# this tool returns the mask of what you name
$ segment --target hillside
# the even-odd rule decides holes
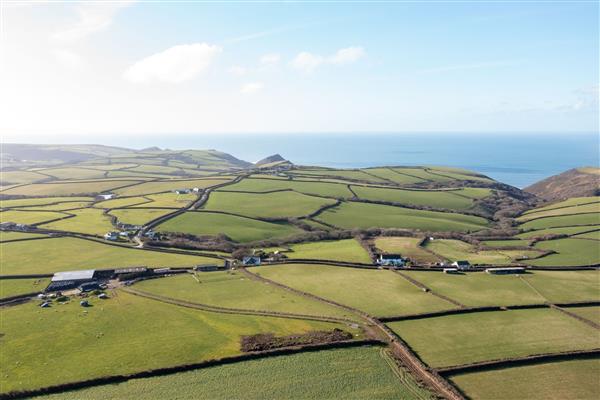
[[[283,162],[287,161],[279,154],[275,154],[268,157],[262,159],[256,162],[255,165],[260,166],[262,166],[266,164],[271,164],[276,163]]]
[[[595,196],[600,194],[600,168],[592,167],[578,168],[572,169],[557,175],[552,176],[525,188],[524,191],[531,193],[547,201],[555,201],[562,200],[573,197],[580,197]]]

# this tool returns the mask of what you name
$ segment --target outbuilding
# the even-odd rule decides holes
[[[99,194],[98,197],[99,199],[104,200],[108,200],[112,199],[116,197],[116,194],[111,193],[108,193],[104,194]]]
[[[50,285],[46,289],[46,291],[58,291],[71,289],[76,288],[85,283],[90,282],[95,282],[95,270],[81,270],[77,271],[72,271],[56,272],[52,278]]]
[[[520,274],[525,273],[525,268],[523,267],[499,267],[497,268],[487,268],[485,271],[486,273],[491,274],[503,275],[506,274]]]
[[[463,260],[459,260],[454,262],[451,264],[454,268],[455,267],[460,270],[466,270],[471,268],[471,265],[469,261]]]
[[[246,266],[257,266],[261,264],[261,258],[256,256],[247,256],[249,257],[244,257],[242,260],[242,264]]]
[[[399,254],[380,254],[375,262],[379,265],[384,266],[391,266],[400,267],[404,266],[405,262],[404,258]]]

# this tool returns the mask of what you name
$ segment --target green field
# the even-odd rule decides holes
[[[511,400],[515,398],[537,400],[561,400],[568,399],[591,400],[597,399],[600,388],[600,358],[590,360],[574,360],[515,367],[496,370],[470,373],[451,376],[451,380],[460,387],[465,394],[474,400],[483,399]]]
[[[537,214],[537,213],[555,209],[560,208],[568,207],[586,205],[584,204],[600,203],[600,196],[592,196],[590,197],[575,197],[567,199],[567,200],[551,204],[547,206],[541,207],[536,208],[525,212],[523,215]]]
[[[66,211],[88,207],[91,203],[88,201],[74,201],[72,202],[62,202],[55,204],[42,205],[34,206],[20,207],[12,210],[31,211]]]
[[[390,189],[384,188],[352,185],[351,188],[361,199],[376,201],[386,201],[409,205],[428,206],[437,208],[463,210],[470,208],[473,204],[473,200],[469,198],[461,196],[463,190],[449,191],[403,190],[401,189]]]
[[[196,187],[202,189],[224,183],[229,181],[229,179],[196,179],[192,180],[166,180],[162,181],[148,182],[137,185],[115,190],[116,193],[125,196],[136,196],[140,195],[172,191],[179,189],[190,189]]]
[[[225,272],[200,272],[195,275],[184,274],[162,279],[147,280],[136,284],[133,289],[201,304],[231,308],[285,312],[300,314],[354,318],[351,314],[342,309],[296,295],[290,292],[249,278],[242,273],[229,271]]]
[[[147,198],[140,196],[136,196],[138,197],[133,197],[117,198],[103,201],[95,203],[94,207],[106,209],[124,207],[141,204],[141,205],[146,206],[152,202]]]
[[[33,196],[59,196],[85,194],[99,193],[109,191],[115,188],[133,184],[138,181],[126,180],[95,180],[97,181],[63,182],[39,184],[34,184],[16,187],[1,191],[2,194]]]
[[[600,271],[596,270],[590,270],[586,271],[535,271],[534,273],[521,275],[522,277],[536,289],[543,296],[551,302],[556,303],[563,303],[583,301],[600,301]]]
[[[441,258],[425,250],[417,245],[421,242],[422,238],[404,237],[379,237],[375,239],[374,243],[376,247],[386,253],[398,253],[405,257],[409,258],[417,263],[435,263],[441,261]]]
[[[595,329],[556,310],[544,308],[461,314],[431,318],[388,323],[389,327],[397,332],[426,363],[434,367],[443,367],[483,361],[525,356],[529,355],[573,350],[592,349],[600,347],[600,337]]]
[[[0,223],[11,222],[23,224],[35,224],[60,218],[68,216],[68,214],[64,213],[49,211],[25,211],[9,210],[0,212]]]
[[[519,257],[536,258],[540,253],[533,250],[480,250],[468,243],[457,240],[449,239],[436,239],[427,243],[425,248],[451,261],[466,260],[473,264],[483,264],[500,265],[511,264]]]
[[[361,310],[377,316],[406,315],[455,308],[454,305],[424,292],[394,272],[387,270],[369,270],[329,266],[295,264],[252,268],[251,271],[264,277],[297,289],[317,295]]]
[[[406,372],[400,371],[401,380],[397,377],[387,363],[381,349],[376,347],[361,347],[352,349],[329,350],[274,357],[215,367],[161,377],[131,380],[124,383],[104,386],[44,397],[48,400],[72,399],[74,395],[79,400],[146,398],[144,399],[164,399],[168,398],[187,399],[227,400],[234,399],[286,399],[297,398],[318,400],[339,398],[348,399],[402,399],[406,400],[434,398],[425,390],[420,388]],[[235,382],[235,384],[223,385],[224,381]]]
[[[46,179],[49,179],[49,177],[35,172],[23,171],[2,171],[1,177],[1,181],[2,185],[15,184],[19,184],[30,183]]]
[[[568,311],[576,314],[582,317],[592,321],[600,325],[600,306],[587,306],[585,307],[572,307],[564,308]]]
[[[182,208],[188,206],[191,202],[197,199],[196,195],[192,193],[188,194],[165,193],[161,194],[149,195],[145,197],[152,200],[152,202],[138,205],[132,207],[159,207]]]
[[[235,216],[225,214],[204,212],[187,212],[173,218],[158,226],[157,230],[165,232],[182,232],[197,235],[214,235],[224,234],[233,240],[239,242],[249,242],[275,238],[280,238],[297,234],[303,231],[291,225],[278,223],[271,223],[260,221],[254,219]]]
[[[3,367],[0,382],[1,392],[23,389],[30,389],[102,376],[135,372],[150,369],[183,364],[238,354],[240,336],[265,332],[271,332],[279,335],[305,332],[314,329],[331,329],[340,325],[292,319],[231,315],[210,313],[163,303],[117,291],[109,293],[110,298],[106,300],[90,299],[91,307],[81,308],[76,298],[63,306],[55,302],[49,309],[42,309],[34,302],[1,309],[2,327],[2,351],[0,355],[0,363]]]
[[[0,298],[12,297],[13,296],[38,292],[44,290],[50,282],[50,278],[36,278],[34,279],[0,279]]]
[[[288,191],[262,194],[221,192],[212,192],[204,208],[209,211],[224,211],[251,217],[266,218],[275,218],[298,217],[310,214],[327,205],[333,204],[335,201],[332,199],[321,198]]]
[[[31,233],[20,232],[0,231],[0,242],[14,240],[34,238],[45,238],[49,237],[48,235]]]
[[[314,259],[340,261],[353,262],[358,263],[373,264],[367,252],[356,239],[346,239],[334,241],[325,241],[297,244],[290,246],[293,251],[285,253],[290,259]]]
[[[488,222],[483,218],[455,213],[445,213],[441,212],[417,210],[399,207],[355,202],[346,202],[341,205],[327,210],[314,219],[342,228],[369,228],[374,227],[415,229],[425,231],[477,231],[487,226]]]
[[[505,240],[490,240],[481,242],[481,245],[489,247],[501,248],[510,247],[528,247],[530,241],[519,239],[509,239]]]
[[[74,238],[54,238],[35,241],[35,247],[31,241],[11,242],[0,244],[0,275],[51,273],[72,270],[134,266],[163,267],[177,267],[220,262],[216,259],[197,256],[165,253],[110,245],[94,241]]]
[[[316,169],[299,169],[291,171],[291,174],[296,175],[318,176],[331,177],[361,181],[374,182],[385,182],[385,179],[380,178],[376,176],[371,175],[367,172],[362,170],[352,170]]]
[[[16,207],[39,206],[47,205],[57,203],[72,202],[77,201],[86,202],[94,200],[90,197],[46,197],[42,198],[29,198],[6,200],[0,200],[0,208]]]
[[[586,204],[570,206],[570,207],[559,208],[533,212],[528,213],[516,219],[521,222],[543,217],[566,215],[580,214],[585,213],[600,213],[600,203],[596,202]]]
[[[141,226],[159,217],[172,213],[177,210],[171,209],[133,208],[126,208],[122,209],[112,209],[109,213],[109,215],[115,216],[119,222]]]
[[[75,217],[65,219],[40,225],[40,228],[47,229],[60,230],[87,234],[96,235],[102,235],[114,229],[109,217],[103,214],[103,210],[92,208],[86,208],[82,209],[69,211],[69,214],[75,214]]]
[[[524,230],[541,229],[557,227],[563,227],[587,225],[600,225],[600,213],[590,213],[588,214],[583,214],[562,216],[546,217],[526,222],[518,227]]]
[[[444,295],[470,307],[499,305],[504,306],[522,304],[537,304],[544,303],[545,299],[539,295],[524,282],[518,275],[493,275],[485,273],[447,274],[436,272],[406,271],[406,274],[429,287],[435,292]]]
[[[550,228],[532,231],[527,232],[519,234],[515,237],[528,239],[526,238],[538,237],[550,234],[557,234],[574,235],[583,232],[587,232],[596,229],[600,229],[600,225],[596,225],[594,226],[582,226],[564,227]]]
[[[567,238],[561,239],[545,241],[536,243],[535,248],[545,250],[553,250],[559,254],[551,254],[536,260],[530,261],[532,265],[541,266],[566,266],[589,265],[600,264],[600,248],[597,243],[591,240]]]
[[[589,232],[576,235],[575,234],[575,238],[581,238],[595,240],[600,240],[600,230],[596,230],[598,231]]]
[[[97,170],[84,168],[67,167],[65,168],[55,168],[40,170],[45,174],[47,174],[62,180],[65,179],[96,179],[104,177],[104,171]]]
[[[372,175],[374,175],[391,182],[393,182],[399,185],[408,185],[416,183],[423,182],[424,180],[420,178],[408,175],[402,174],[393,169],[389,168],[369,168],[364,170]]]
[[[300,193],[310,194],[314,194],[322,196],[340,198],[347,198],[352,197],[352,193],[348,189],[347,185],[331,183],[311,182],[306,182],[294,180],[270,179],[244,179],[238,183],[224,188],[224,190],[231,191],[260,192],[265,192],[269,191],[290,189]]]

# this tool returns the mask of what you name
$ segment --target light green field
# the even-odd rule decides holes
[[[74,201],[72,202],[62,202],[55,204],[44,205],[34,206],[20,207],[16,210],[29,211],[62,211],[71,210],[79,208],[83,208],[89,206],[90,202],[88,201],[83,202],[81,201]]]
[[[265,192],[269,191],[291,189],[300,193],[321,195],[322,196],[340,198],[347,198],[352,197],[352,193],[348,189],[346,185],[341,184],[314,182],[305,182],[293,180],[271,179],[245,179],[231,186],[227,186],[222,190],[233,191],[260,192]]]
[[[568,311],[574,313],[582,317],[592,321],[596,323],[596,324],[600,324],[600,306],[588,306],[586,307],[569,307],[565,309]]]
[[[541,211],[531,212],[524,215],[516,219],[521,222],[528,221],[537,218],[552,216],[569,215],[585,213],[600,213],[600,201],[595,203],[591,203],[561,208],[550,209]]]
[[[554,250],[559,254],[551,254],[536,260],[531,261],[531,265],[542,266],[566,266],[589,265],[600,264],[600,246],[595,242],[591,240],[566,238],[567,239],[560,239],[540,242],[536,243],[535,248],[546,250]]]
[[[34,279],[0,279],[0,298],[3,298],[32,293],[40,292],[46,288],[50,282],[50,278],[36,278]]]
[[[251,217],[266,218],[274,218],[297,217],[307,215],[326,205],[333,204],[335,200],[310,196],[293,192],[280,192],[261,194],[213,192],[203,208],[210,211],[224,211]]]
[[[275,238],[280,238],[301,233],[301,230],[291,225],[278,223],[270,223],[248,218],[216,213],[202,212],[188,212],[179,215],[158,226],[156,229],[165,232],[182,232],[200,236],[203,235],[214,235],[224,234],[233,240],[239,242],[249,242]]]
[[[166,174],[170,174],[181,170],[178,168],[160,165],[140,165],[140,166],[129,168],[128,171],[141,172],[153,173]]]
[[[191,193],[189,194],[163,193],[165,194],[158,194],[145,196],[153,201],[152,202],[135,206],[132,207],[163,207],[178,208],[182,208],[189,205],[192,201],[197,200],[197,196]]]
[[[537,251],[529,250],[478,250],[471,244],[457,240],[449,239],[436,239],[427,243],[425,248],[451,261],[466,260],[473,264],[483,264],[500,265],[511,264],[519,257],[524,257],[533,258],[539,255]]]
[[[134,196],[171,191],[179,189],[191,189],[195,187],[202,189],[229,181],[231,179],[197,179],[193,180],[169,180],[152,182],[148,182],[133,186],[116,190],[115,192],[124,196]]]
[[[458,385],[465,394],[474,400],[485,399],[512,400],[516,398],[536,400],[561,400],[568,399],[591,400],[597,399],[600,392],[600,358],[590,360],[573,360],[514,367],[490,371],[477,372],[452,376],[451,380]]]
[[[528,282],[543,296],[551,302],[556,303],[563,303],[583,301],[600,301],[600,271],[596,270],[590,270],[586,271],[536,271],[531,274],[525,274],[521,276]]]
[[[485,306],[503,306],[525,304],[540,304],[545,302],[544,298],[539,295],[520,278],[515,275],[493,275],[485,273],[447,274],[440,272],[406,271],[406,274],[429,287],[435,292],[444,295],[470,307]]]
[[[221,264],[221,260],[197,256],[165,253],[110,245],[88,240],[64,237],[66,238],[53,238],[36,241],[34,246],[28,241],[4,243],[0,244],[0,275],[32,274],[85,269],[96,269],[135,266],[162,267],[172,267],[193,266],[198,264],[217,263]]]
[[[527,238],[538,237],[550,234],[561,234],[572,235],[577,234],[583,232],[587,232],[596,229],[600,229],[600,225],[596,225],[594,226],[582,226],[566,227],[550,228],[527,232],[519,234],[515,237],[522,238]]]
[[[509,239],[505,240],[493,240],[485,241],[481,242],[481,245],[491,247],[501,248],[510,247],[526,247],[530,244],[528,240],[516,239]]]
[[[156,174],[137,172],[126,170],[118,170],[114,171],[108,171],[107,178],[133,178],[138,179],[141,181],[148,181],[156,179],[172,179],[173,177],[172,175],[164,174]]]
[[[156,209],[134,208],[129,208],[125,209],[114,209],[109,212],[109,214],[115,216],[119,222],[131,224],[136,225],[144,225],[152,220],[175,211],[177,210],[172,209]]]
[[[409,209],[400,207],[354,202],[346,202],[341,205],[325,211],[314,219],[342,228],[369,228],[374,227],[416,229],[426,231],[477,231],[487,226],[487,220],[479,217],[463,215],[456,213],[447,213]]]
[[[460,196],[461,190],[453,191],[427,191],[392,189],[353,185],[351,189],[362,199],[376,201],[386,201],[404,204],[450,209],[463,210],[470,208],[473,204],[473,199]]]
[[[49,179],[49,177],[35,172],[23,171],[1,171],[0,176],[0,181],[4,185],[13,184],[17,184],[30,183],[38,181],[45,179]]]
[[[144,370],[183,364],[238,354],[240,336],[266,332],[270,332],[281,335],[304,332],[315,329],[331,329],[339,325],[335,324],[290,319],[231,315],[210,313],[163,303],[131,295],[122,291],[108,293],[111,298],[104,300],[90,298],[91,307],[81,308],[76,298],[65,305],[54,303],[51,308],[43,309],[33,302],[0,310],[3,336],[0,362],[3,367],[0,382],[1,392],[23,389],[30,389],[108,375],[130,373]]]
[[[377,248],[387,253],[398,253],[405,257],[409,258],[417,263],[433,263],[442,261],[439,257],[425,250],[418,245],[422,238],[402,237],[379,237],[375,239],[374,243]]]
[[[388,168],[369,168],[364,170],[372,175],[375,175],[381,178],[395,183],[401,185],[407,185],[424,181],[423,179],[399,173],[395,170]]]
[[[562,216],[546,217],[526,222],[518,227],[524,230],[541,229],[559,227],[590,225],[600,225],[600,213],[592,213],[588,214],[583,214]]]
[[[216,272],[202,272],[195,275],[183,274],[161,279],[146,280],[136,284],[134,289],[159,295],[202,304],[231,308],[272,311],[311,315],[341,317],[355,319],[356,317],[342,309],[300,296],[271,285],[250,279],[242,273],[233,271],[220,271]]]
[[[343,239],[345,240],[315,242],[298,244],[291,246],[292,251],[285,253],[290,259],[313,259],[341,261],[371,264],[372,262],[366,250],[354,239]]]
[[[23,224],[35,224],[59,218],[66,217],[68,214],[58,212],[48,211],[23,211],[12,210],[8,211],[4,211],[0,212],[0,223],[11,222]]]
[[[35,238],[47,238],[48,236],[49,235],[30,233],[20,232],[0,231],[0,241],[4,241],[24,239]]]
[[[576,238],[581,238],[595,240],[600,240],[600,230],[596,231],[580,234],[573,236]]]
[[[108,171],[112,171],[134,167],[138,164],[131,163],[127,163],[117,164],[113,163],[109,164],[105,164],[97,165],[89,164],[82,163],[81,165],[85,164],[86,168],[99,169],[97,170]]]
[[[148,205],[151,201],[141,196],[137,197],[117,198],[99,202],[94,205],[94,207],[99,208],[107,209],[112,208],[125,207],[137,204]]]
[[[524,215],[537,214],[537,213],[564,207],[579,206],[586,204],[595,203],[600,203],[600,196],[593,196],[591,197],[576,197],[567,199],[567,200],[551,204],[543,207],[539,207],[525,212]]]
[[[65,182],[38,184],[33,184],[17,187],[2,191],[2,194],[36,196],[55,196],[76,195],[98,193],[109,191],[115,188],[133,184],[137,182],[132,180],[99,180],[95,181]]]
[[[85,202],[94,200],[90,197],[46,197],[44,198],[31,198],[8,200],[0,200],[0,207],[4,208],[13,207],[41,206],[46,205],[57,203],[70,202]]]
[[[538,354],[575,350],[593,349],[600,347],[600,337],[595,329],[556,310],[545,308],[461,314],[388,323],[389,327],[400,335],[427,364],[434,367],[443,367],[477,362]]]
[[[75,214],[75,217],[65,219],[45,224],[40,225],[41,228],[74,232],[95,235],[102,235],[114,229],[113,225],[111,224],[109,216],[105,215],[101,209],[89,208],[82,209],[69,211],[70,214]]]
[[[312,176],[318,176],[333,177],[360,181],[377,182],[385,182],[385,179],[380,178],[376,176],[371,175],[365,171],[359,170],[345,170],[323,169],[298,169],[291,172],[292,174]]]
[[[78,400],[119,399],[164,399],[168,398],[187,399],[227,400],[236,399],[288,399],[297,398],[318,400],[339,398],[348,399],[401,399],[405,400],[434,398],[431,394],[418,386],[408,373],[400,371],[401,381],[392,371],[386,361],[381,349],[376,347],[359,347],[361,348],[329,350],[274,357],[215,367],[161,377],[131,380],[124,383],[104,386],[43,397],[48,400],[72,399],[74,395]],[[224,381],[236,382],[231,385],[223,385]]]
[[[377,316],[406,315],[454,308],[455,306],[419,289],[397,274],[388,270],[368,270],[330,266],[296,264],[296,265],[263,266],[251,269],[252,272],[294,288],[345,304]]]
[[[57,168],[45,169],[40,172],[53,176],[59,179],[93,179],[102,178],[104,175],[104,171],[82,168],[68,167],[66,168]]]

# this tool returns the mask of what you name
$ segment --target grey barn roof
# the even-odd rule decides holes
[[[56,272],[50,281],[54,282],[61,281],[76,280],[80,280],[93,279],[93,277],[95,270],[90,270],[68,271],[60,272]]]

